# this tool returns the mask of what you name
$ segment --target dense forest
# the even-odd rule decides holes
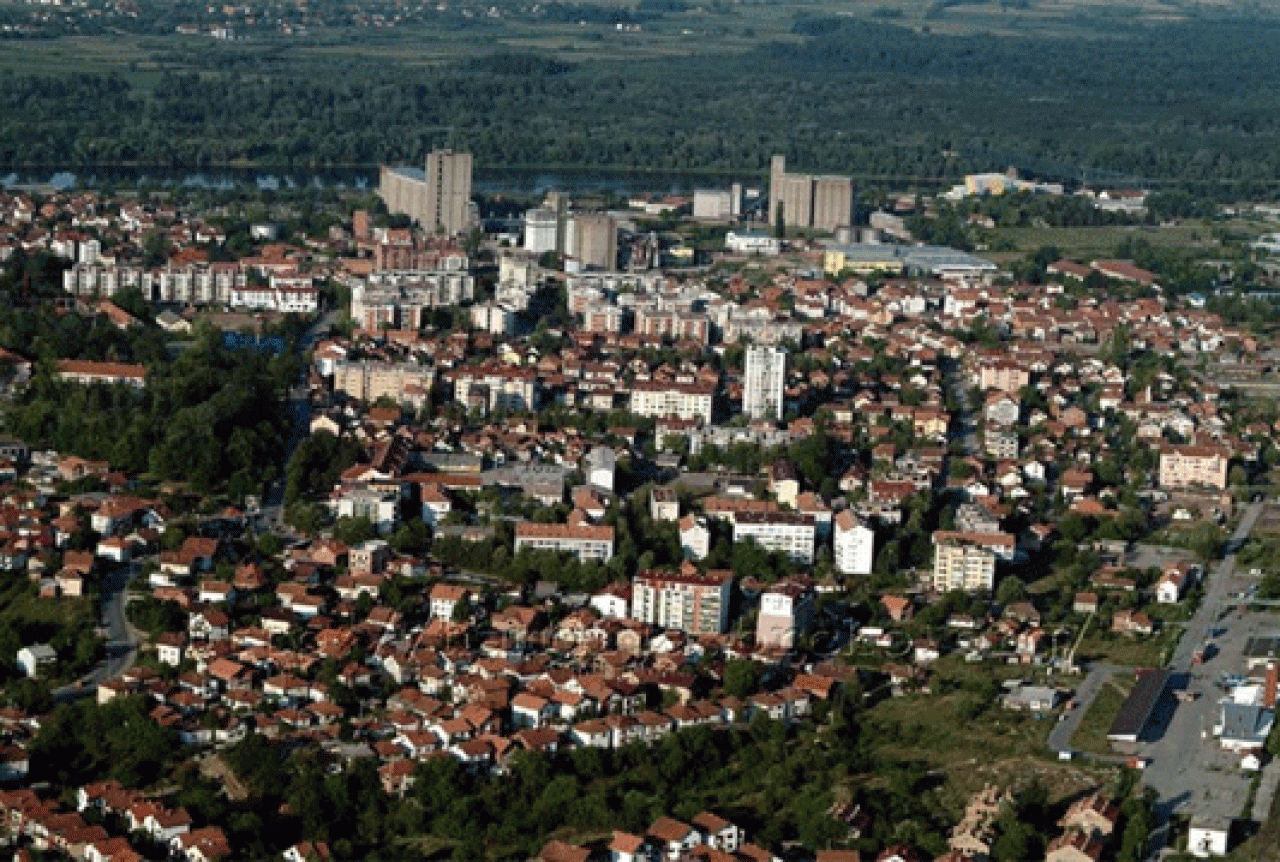
[[[478,166],[615,166],[647,169],[761,171],[772,152],[784,152],[797,168],[847,172],[858,176],[935,179],[1012,164],[1039,175],[1070,180],[1199,183],[1243,195],[1273,193],[1280,184],[1280,119],[1271,96],[1280,80],[1279,25],[1267,22],[1206,22],[1119,26],[1113,39],[1062,39],[1044,36],[944,35],[882,23],[812,18],[797,21],[798,44],[770,43],[741,54],[619,61],[589,60],[567,63],[539,57],[498,55],[423,69],[386,62],[334,61],[277,46],[213,45],[168,49],[151,57],[167,72],[136,80],[128,75],[53,77],[0,74],[0,166],[113,164],[204,166],[242,161],[294,167],[421,160],[428,149],[445,143],[473,150]]]

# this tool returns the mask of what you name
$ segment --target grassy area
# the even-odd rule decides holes
[[[1154,246],[1185,248],[1189,247],[1214,248],[1220,245],[1208,227],[1198,223],[1186,223],[1173,226],[1131,226],[998,228],[990,232],[995,238],[991,247],[1011,249],[984,255],[1000,262],[1017,259],[1046,245],[1058,248],[1065,257],[1086,260],[1112,255],[1117,245],[1126,238],[1142,238]]]
[[[1071,740],[1073,747],[1085,751],[1100,754],[1112,754],[1107,734],[1134,684],[1132,676],[1125,674],[1113,678],[1099,690]]]
[[[942,792],[957,815],[968,798],[988,783],[1019,784],[1035,774],[1056,800],[1081,791],[1101,781],[1107,768],[1060,763],[1050,758],[1044,741],[1054,722],[1053,716],[1039,719],[993,706],[974,716],[971,707],[973,695],[962,691],[943,695],[908,695],[879,703],[869,714],[878,726],[893,726],[897,731],[887,736],[881,750],[885,755],[923,762],[946,777]]]
[[[1113,635],[1108,632],[1099,631],[1091,627],[1079,646],[1077,658],[1082,661],[1100,660],[1116,664],[1138,667],[1158,666],[1163,664],[1166,651],[1177,642],[1182,629],[1175,625],[1168,625],[1159,629],[1154,635],[1148,636]]]

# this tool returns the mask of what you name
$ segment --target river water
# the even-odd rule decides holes
[[[374,188],[378,180],[377,169],[348,168],[315,170],[296,170],[261,168],[230,168],[184,169],[156,167],[65,166],[23,170],[0,174],[0,185],[52,186],[59,189],[90,188],[105,186],[132,187],[143,183],[218,188],[253,185],[263,189],[297,188],[311,186],[330,188]],[[727,188],[735,180],[747,187],[760,187],[765,183],[761,177],[687,173],[662,173],[563,168],[549,169],[517,169],[476,167],[473,178],[473,192],[487,195],[510,194],[539,195],[549,190],[572,192],[609,191],[618,194],[687,194],[695,188]]]

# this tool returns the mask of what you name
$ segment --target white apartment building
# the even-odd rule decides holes
[[[933,585],[935,591],[963,590],[967,591],[990,590],[994,587],[996,559],[1011,560],[1017,543],[1014,536],[1004,533],[965,533],[950,531],[936,531],[933,535],[935,550]]]
[[[776,512],[752,512],[735,514],[733,521],[733,541],[736,542],[750,538],[755,540],[760,546],[769,551],[782,551],[794,561],[803,565],[810,565],[814,561],[816,524],[812,516],[780,511]]]
[[[328,504],[335,517],[367,518],[381,534],[390,533],[398,523],[400,495],[393,491],[371,488],[356,487],[339,489],[329,500]]]
[[[686,384],[637,381],[632,384],[629,410],[636,415],[663,418],[674,416],[682,419],[699,420],[708,425],[712,422],[715,387],[710,384]]]
[[[813,590],[804,585],[794,582],[782,582],[772,587],[761,596],[760,611],[757,618],[756,639],[757,646],[787,649],[794,647],[797,637],[805,633],[812,623],[815,599]]]
[[[732,579],[729,575],[722,576],[657,572],[644,572],[637,575],[633,583],[631,611],[633,619],[661,627],[696,633],[722,633],[727,630]]]
[[[564,524],[543,524],[527,522],[515,525],[514,551],[518,553],[522,548],[574,553],[581,561],[594,560],[607,563],[613,555],[615,529],[609,526],[576,526]]]
[[[1199,445],[1166,445],[1161,450],[1159,468],[1159,483],[1162,488],[1175,489],[1201,487],[1221,490],[1227,487],[1230,452],[1223,447]]]
[[[849,575],[871,575],[874,562],[875,533],[869,526],[854,516],[852,512],[844,510],[834,519],[833,548],[834,564],[838,572]]]
[[[782,349],[752,346],[746,349],[743,388],[743,412],[751,418],[781,420],[783,412],[783,395],[785,380],[786,354]]]

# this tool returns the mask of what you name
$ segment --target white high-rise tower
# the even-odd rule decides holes
[[[783,395],[785,379],[786,354],[784,350],[768,347],[749,347],[746,352],[743,391],[743,409],[745,414],[754,419],[767,418],[780,421],[783,414]]]

